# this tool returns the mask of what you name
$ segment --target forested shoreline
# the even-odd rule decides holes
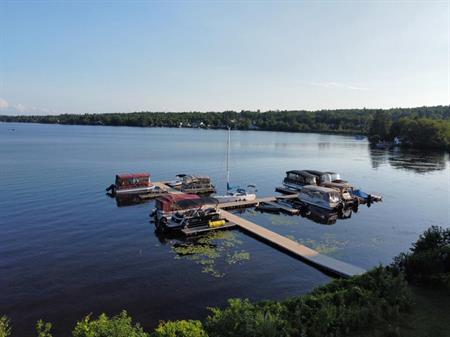
[[[371,141],[375,143],[381,141],[389,142],[396,138],[400,139],[404,146],[433,149],[450,150],[450,106],[434,106],[430,107],[380,109],[347,109],[311,111],[303,110],[288,111],[286,110],[261,112],[257,111],[192,112],[142,112],[120,113],[90,114],[77,114],[14,116],[0,116],[0,121],[7,122],[39,123],[52,124],[81,125],[132,126],[139,127],[174,127],[224,129],[228,127],[239,130],[254,130],[300,132],[311,132],[367,135]]]

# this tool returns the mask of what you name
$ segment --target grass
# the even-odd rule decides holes
[[[364,334],[359,333],[352,337],[358,337],[362,336],[367,337],[450,337],[450,291],[445,289],[438,289],[411,287],[413,302],[410,312],[402,314],[400,318],[390,326],[380,326],[373,329]]]

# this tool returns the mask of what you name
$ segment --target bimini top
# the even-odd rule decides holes
[[[210,197],[200,197],[200,199],[190,199],[182,200],[176,203],[176,207],[182,209],[200,208],[204,205],[214,205],[218,204],[218,200],[214,198]]]
[[[206,176],[198,176],[188,175],[184,175],[183,177],[182,175],[183,183],[187,184],[194,183],[204,183],[209,184],[211,181],[210,177]]]
[[[305,185],[307,186],[303,186],[302,190],[299,192],[308,191],[314,192],[325,193],[335,194],[338,192],[334,189],[330,188],[321,186],[311,185]]]
[[[291,170],[286,172],[287,175],[292,174],[315,178],[316,177],[315,175],[308,172],[309,171],[299,170]]]
[[[122,173],[124,174],[118,174],[116,175],[116,179],[125,180],[129,179],[146,178],[148,179],[150,176],[150,174],[148,173],[136,173],[132,174],[126,173]]]
[[[324,187],[332,188],[347,189],[351,188],[352,187],[349,183],[345,182],[323,182],[321,185]]]
[[[307,172],[311,174],[319,177],[327,173],[328,172],[324,172],[315,170],[304,170]]]
[[[170,212],[182,209],[198,208],[206,204],[216,204],[219,202],[215,199],[210,197],[201,197],[195,194],[183,194],[170,194],[162,196],[156,199],[155,206],[156,204],[156,208],[165,212]]]

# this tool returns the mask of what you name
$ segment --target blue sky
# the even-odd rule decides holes
[[[449,26],[450,6],[448,1],[283,1],[181,1],[177,2],[121,1],[0,1],[0,114],[34,114],[151,111],[212,111],[251,109],[303,109],[379,107],[383,108],[449,104]]]

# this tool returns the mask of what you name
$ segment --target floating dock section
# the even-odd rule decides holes
[[[343,277],[350,277],[363,274],[366,270],[321,254],[314,250],[302,245],[297,242],[276,233],[256,224],[244,219],[222,209],[221,214],[226,220],[235,224],[240,228],[262,240],[267,242],[276,247],[287,252],[292,255],[301,259],[316,267],[329,273]]]

